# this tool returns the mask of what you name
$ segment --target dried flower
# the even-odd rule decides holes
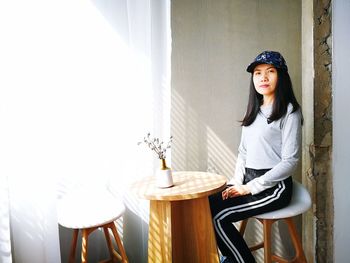
[[[157,154],[159,159],[165,159],[166,157],[166,153],[167,149],[171,148],[172,138],[174,137],[170,136],[168,143],[165,145],[163,141],[156,137],[152,138],[149,132],[144,138],[143,141],[139,142],[138,141],[138,145],[142,144],[142,143],[146,144],[149,148]]]

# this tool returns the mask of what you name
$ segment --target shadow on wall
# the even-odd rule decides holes
[[[232,177],[236,161],[236,157],[232,149],[229,148],[220,138],[211,127],[207,125],[205,121],[196,112],[174,89],[172,92],[172,134],[174,138],[172,153],[172,161],[174,170],[188,170],[209,171],[224,175],[229,179]]]

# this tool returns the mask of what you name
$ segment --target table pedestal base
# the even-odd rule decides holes
[[[185,262],[198,263],[217,263],[219,260],[209,204],[208,197],[203,197],[194,199],[175,201],[165,201],[151,200],[149,230],[148,257],[148,262],[168,262],[181,263]]]

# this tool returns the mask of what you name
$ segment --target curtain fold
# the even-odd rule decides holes
[[[3,263],[11,263],[12,261],[11,247],[10,232],[9,209],[8,190],[8,183],[7,179],[4,175],[0,175],[0,262]]]
[[[3,73],[0,82],[0,174],[8,179],[8,191],[0,184],[1,212],[0,231],[5,232],[0,239],[0,262],[9,262],[13,259],[17,263],[66,262],[72,232],[57,225],[56,200],[72,189],[83,186],[104,187],[123,199],[127,207],[123,220],[118,223],[130,262],[147,262],[148,202],[139,200],[129,192],[128,186],[133,180],[152,174],[158,163],[152,153],[137,144],[148,131],[159,137],[168,137],[170,128],[170,6],[169,1],[141,0],[107,1],[103,0],[53,1],[34,0],[0,4],[0,33],[6,41],[0,44],[0,66]],[[106,254],[104,239],[92,237],[91,256],[93,262]],[[12,255],[10,238],[9,223],[11,227]],[[1,197],[8,194],[9,202]]]

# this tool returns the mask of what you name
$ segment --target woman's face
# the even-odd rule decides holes
[[[257,66],[256,66],[253,72],[253,81],[255,88],[257,92],[265,97],[274,97],[275,90],[277,84],[278,76],[276,68],[272,65],[268,64],[261,64]]]

